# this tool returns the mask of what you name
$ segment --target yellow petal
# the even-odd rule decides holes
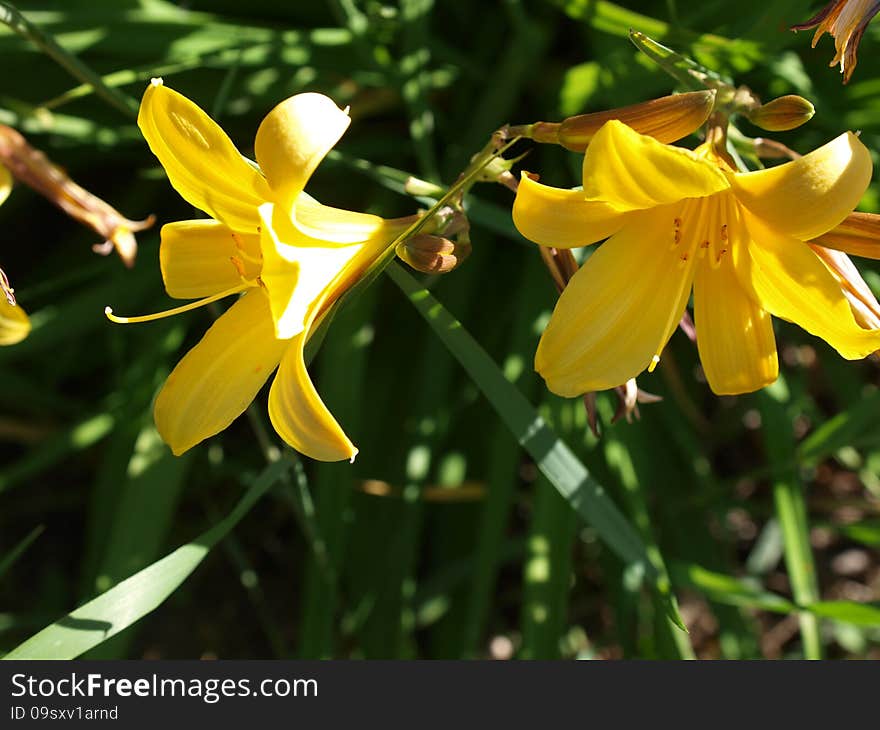
[[[214,323],[201,340],[174,368],[155,401],[154,416],[159,433],[175,454],[179,455],[205,439],[225,429],[246,409],[277,365],[289,343],[274,339],[274,328],[266,295],[259,289],[251,289]]]
[[[842,222],[858,203],[871,179],[872,165],[870,153],[853,133],[846,133],[799,159],[766,170],[732,175],[731,184],[737,198],[753,213],[763,219],[776,231],[803,240],[808,240],[826,233]]]
[[[524,237],[541,245],[558,248],[573,248],[591,244],[604,239],[621,229],[626,215],[616,211],[605,203],[585,201],[583,191],[561,189],[544,185],[533,180],[524,173],[519,184],[513,208],[513,222]]]
[[[694,312],[699,354],[710,387],[717,395],[730,395],[755,391],[775,381],[778,375],[778,362],[771,318],[741,286],[729,257],[723,257],[720,266],[714,268],[706,258],[700,264],[694,280]]]
[[[338,107],[331,99],[319,93],[302,93],[289,98],[279,104],[265,117],[258,130],[255,142],[255,154],[259,164],[279,202],[291,203],[304,188],[308,180],[323,158],[338,141],[350,123],[349,115]]]
[[[625,228],[599,247],[575,275],[561,295],[536,353],[535,365],[551,390],[560,395],[572,397],[589,391],[606,389],[623,384],[647,368],[666,343],[678,324],[688,301],[693,274],[692,265],[680,265],[679,252],[669,248],[667,224],[675,215],[667,210],[635,214]]]
[[[269,415],[274,428],[283,439],[296,450],[309,457],[321,461],[353,460],[358,452],[320,398],[307,372],[304,360],[303,349],[308,333],[304,332],[290,341],[290,346],[284,356],[270,391],[269,402]]]
[[[0,346],[13,345],[25,339],[31,330],[31,324],[27,315],[19,305],[10,305],[4,294],[0,293]]]
[[[880,328],[880,303],[851,260],[846,253],[809,243],[811,249],[827,267],[840,286],[850,305],[857,323],[865,329]]]
[[[355,256],[360,248],[358,244],[345,246],[331,244],[304,236],[290,222],[283,210],[268,203],[260,208],[261,219],[261,243],[263,262],[261,278],[269,298],[272,314],[276,327],[276,336],[280,339],[288,339],[304,331],[306,317],[312,304],[319,299],[333,280]]]
[[[880,259],[880,215],[855,211],[847,216],[839,225],[810,242],[853,255],[874,259]]]
[[[368,229],[372,236],[354,243],[340,244],[307,236],[294,226],[281,207],[266,204],[260,208],[262,224],[260,238],[263,262],[260,278],[265,286],[271,305],[272,315],[276,323],[276,337],[287,340],[303,331],[309,316],[317,314],[319,309],[333,301],[357,280],[398,235],[402,224],[397,221],[382,221],[380,227]]]
[[[0,164],[0,205],[7,199],[12,189],[13,183],[13,177],[9,170],[4,166]]]
[[[172,185],[189,202],[236,231],[255,232],[258,225],[257,207],[269,198],[269,188],[265,180],[240,154],[223,130],[202,110],[187,98],[163,85],[160,80],[154,80],[144,94],[137,121],[151,149],[163,166]]]
[[[620,121],[613,120],[606,123],[595,136],[586,152],[583,168],[584,193],[587,200],[602,200],[620,211],[644,209],[659,205],[674,203],[683,199],[704,197],[727,189],[730,185],[718,166],[689,150],[664,144],[651,137],[639,134]]]
[[[395,237],[404,231],[413,221],[412,217],[397,219],[384,219],[375,215],[345,210],[324,205],[302,192],[296,199],[291,214],[293,225],[304,235],[330,243],[343,244],[356,243],[377,237]]]
[[[772,314],[797,324],[807,331],[825,340],[846,359],[861,359],[880,347],[880,330],[863,329],[856,321],[851,308],[839,285],[828,269],[808,246],[798,240],[778,233],[753,216],[747,215],[746,221],[751,240],[747,246],[732,246],[737,275],[744,287],[760,302],[761,306]]]
[[[165,225],[161,230],[160,263],[163,280],[169,296],[177,298],[201,298],[210,296],[233,287],[245,280],[255,279],[260,273],[261,260],[259,235],[234,232],[225,225],[212,220],[193,220],[177,222]]]

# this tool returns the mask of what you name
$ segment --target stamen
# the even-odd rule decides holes
[[[249,253],[242,242],[239,237],[235,232],[231,232],[234,243],[239,252],[240,258],[259,267],[262,265],[262,256],[260,255],[255,256]]]
[[[246,273],[244,264],[241,259],[236,256],[231,256],[230,261],[236,269],[242,279],[246,279]]]
[[[248,282],[226,290],[214,295],[174,308],[153,314],[129,317],[121,317],[114,314],[111,307],[107,306],[105,309],[105,316],[114,323],[125,324],[148,322],[157,320],[172,316],[196,309],[231,295],[239,293],[254,285]]]
[[[701,234],[705,233],[705,200],[690,199],[685,201],[682,210],[682,217],[674,219],[676,245],[680,242],[683,231],[683,218],[693,213],[697,216],[694,220],[702,222],[702,227],[695,230],[691,228],[687,229],[687,238],[683,252],[678,257],[676,274],[679,278],[673,302],[666,325],[661,335],[662,338],[648,368],[649,373],[655,370],[660,361],[660,352],[677,324],[675,317],[679,303],[683,297],[689,296],[692,280],[691,269],[698,250],[702,256],[708,240]]]
[[[673,242],[669,249],[673,250],[681,243],[683,221],[681,217],[675,217],[673,220]]]
[[[729,236],[728,223],[725,223],[720,226],[720,234],[718,240],[713,242],[712,253],[709,262],[712,269],[718,269],[723,256],[729,249]],[[733,207],[734,204],[732,196],[723,193],[717,207],[716,213],[720,214],[720,220],[735,221],[735,211]]]

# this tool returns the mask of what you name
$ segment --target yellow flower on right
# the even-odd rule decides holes
[[[583,161],[583,189],[568,190],[545,186],[523,175],[512,213],[515,225],[525,237],[543,246],[572,249],[607,239],[573,277],[559,299],[536,353],[535,366],[553,392],[568,397],[619,386],[658,364],[663,349],[683,316],[692,292],[699,353],[709,385],[716,394],[738,394],[760,389],[778,378],[778,363],[771,315],[790,321],[825,340],[847,359],[860,359],[880,348],[880,329],[861,327],[837,279],[807,242],[831,231],[851,213],[872,179],[871,155],[854,134],[846,133],[799,159],[769,169],[743,173],[735,171],[706,143],[693,151],[660,143],[615,120],[607,122],[591,141]]]

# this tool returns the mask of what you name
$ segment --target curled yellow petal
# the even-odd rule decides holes
[[[290,203],[302,191],[313,172],[327,153],[337,142],[350,124],[350,116],[327,97],[317,93],[302,93],[289,98],[279,104],[264,118],[257,132],[255,143],[255,154],[259,164],[279,202]]]
[[[561,295],[536,353],[535,366],[553,392],[569,397],[622,385],[650,366],[677,326],[689,298],[694,267],[682,264],[677,251],[671,251],[665,233],[666,211],[638,213],[622,230],[599,247],[573,277]]]
[[[25,339],[31,331],[31,324],[27,315],[19,305],[13,305],[8,302],[4,294],[0,291],[0,346],[13,345]]]
[[[193,299],[205,297],[233,288],[244,280],[253,280],[259,275],[261,266],[259,235],[231,231],[226,225],[215,221],[203,219],[177,222],[165,225],[161,230],[160,265],[163,279],[168,295],[177,298]]]
[[[159,433],[175,454],[179,455],[205,439],[225,429],[247,408],[277,365],[289,343],[274,338],[274,326],[266,296],[261,289],[251,289],[212,325],[198,344],[189,351],[173,370],[157,397],[154,407],[154,418]]]
[[[559,248],[573,248],[591,244],[606,238],[619,230],[623,225],[626,215],[615,210],[604,202],[587,202],[582,190],[567,190],[544,185],[533,180],[524,173],[519,184],[513,208],[513,222],[524,237],[541,245]]]
[[[655,139],[638,133],[620,121],[613,120],[606,123],[595,136],[586,152],[583,168],[583,186],[586,199],[604,201],[619,211],[645,209],[686,199],[704,197],[727,189],[730,185],[718,166],[689,150],[663,144]]]
[[[775,381],[778,376],[778,361],[771,318],[741,286],[729,257],[725,257],[717,267],[711,265],[709,260],[702,261],[696,273],[694,284],[694,313],[700,359],[710,387],[718,395],[731,395],[755,391]]]
[[[733,246],[733,259],[740,282],[760,302],[761,306],[772,314],[797,324],[810,333],[823,339],[847,359],[860,359],[880,348],[880,329],[864,329],[856,321],[852,310],[838,283],[829,270],[809,247],[800,241],[774,231],[753,216],[746,216],[751,241],[745,246]]]
[[[138,117],[138,124],[151,149],[163,166],[172,185],[190,203],[235,230],[254,233],[259,225],[257,211],[259,205],[269,199],[269,187],[264,179],[240,154],[223,130],[198,106],[182,95],[164,86],[160,80],[153,80],[144,95]]]
[[[309,332],[303,332],[290,341],[290,346],[283,358],[270,390],[269,401],[269,415],[274,428],[283,439],[296,450],[309,457],[321,461],[353,460],[358,451],[321,400],[308,374],[304,360],[304,345]]]
[[[870,153],[854,134],[847,132],[803,157],[769,169],[731,175],[731,184],[736,196],[750,211],[764,220],[775,230],[801,240],[809,240],[826,233],[842,222],[858,203],[871,179],[872,165]]]

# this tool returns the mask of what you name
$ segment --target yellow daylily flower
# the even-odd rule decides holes
[[[620,386],[646,369],[652,370],[685,311],[693,288],[698,349],[709,384],[718,395],[754,391],[776,380],[778,365],[771,315],[792,321],[830,344],[848,359],[859,359],[880,348],[880,330],[860,326],[838,280],[807,243],[833,229],[851,213],[872,178],[871,156],[854,134],[846,133],[799,159],[765,170],[743,173],[735,171],[706,144],[694,151],[662,144],[612,120],[601,129],[587,149],[583,165],[584,189],[566,190],[545,186],[523,175],[513,210],[514,223],[524,236],[546,247],[573,248],[611,237],[579,269],[562,294],[536,352],[535,365],[551,390],[565,397]]]
[[[305,455],[323,461],[352,460],[358,451],[320,399],[309,377],[304,360],[305,343],[331,305],[380,257],[413,219],[390,219],[323,206],[303,191],[312,173],[349,126],[350,117],[326,96],[310,92],[294,96],[277,105],[262,122],[256,135],[255,150],[259,171],[244,159],[220,127],[196,104],[154,79],[144,95],[137,121],[149,145],[162,164],[173,186],[189,202],[214,218],[166,224],[161,231],[160,267],[170,297],[207,299],[171,311],[180,311],[239,292],[245,294],[222,315],[173,370],[155,401],[154,414],[159,433],[177,455],[224,429],[245,410],[277,366],[278,370],[269,394],[269,415],[275,429],[286,442]]]

